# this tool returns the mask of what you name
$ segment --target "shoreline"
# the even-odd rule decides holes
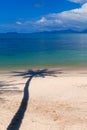
[[[63,66],[59,66],[57,67],[31,67],[27,68],[29,67],[25,68],[27,67],[23,68],[24,67],[20,68],[19,67],[17,68],[18,67],[14,68],[16,67],[12,68],[0,68],[0,73],[10,73],[14,71],[20,71],[24,72],[22,71],[35,70],[33,71],[45,69],[53,71],[61,71],[67,73],[75,73],[75,72],[79,74],[80,74],[81,71],[83,74],[83,71],[86,75],[87,71],[87,66],[83,67],[79,66],[81,67],[74,66],[76,67],[71,66],[73,67],[69,66],[70,67]]]

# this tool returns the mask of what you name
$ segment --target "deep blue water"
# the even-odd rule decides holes
[[[68,66],[86,66],[87,64],[87,34],[59,34],[49,33],[51,34],[45,33],[39,33],[35,34],[0,34],[0,67],[6,68],[15,67],[19,68],[37,67],[47,67]]]

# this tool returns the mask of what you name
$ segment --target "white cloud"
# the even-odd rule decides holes
[[[83,4],[81,8],[74,9],[72,10],[66,11],[59,13],[50,14],[43,17],[39,20],[34,23],[35,25],[36,23],[36,28],[40,27],[38,28],[45,30],[43,29],[47,30],[45,29],[50,30],[56,30],[54,29],[58,30],[69,29],[78,30],[82,30],[87,29],[87,3]]]
[[[9,28],[12,29],[12,28],[19,31],[20,33],[21,31],[28,32],[44,31],[62,30],[69,29],[70,29],[79,31],[87,29],[87,3],[84,4],[79,8],[66,11],[64,11],[60,13],[55,13],[49,14],[45,16],[43,16],[39,19],[36,21],[26,21],[20,22],[18,19],[18,22],[17,20],[15,24],[9,25],[4,25],[1,27],[6,29],[5,30]]]
[[[45,17],[42,17],[41,19],[36,22],[38,23],[43,23],[47,21]]]
[[[68,1],[76,3],[86,3],[87,1],[87,0],[68,0]]]
[[[16,24],[21,25],[22,25],[22,22],[18,21],[16,21]]]

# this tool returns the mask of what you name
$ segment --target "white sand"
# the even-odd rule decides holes
[[[32,79],[29,86],[29,93],[30,97],[28,103],[27,109],[23,118],[20,128],[20,130],[87,130],[87,72],[86,70],[78,71],[74,70],[72,71],[61,71],[64,73],[60,74],[57,74],[57,77],[55,77],[49,76],[44,78],[40,77],[36,78],[32,78]],[[12,119],[20,106],[23,95],[23,91],[25,83],[26,83],[27,79],[23,79],[22,77],[14,76],[7,72],[1,72],[0,77],[0,130],[6,130]]]

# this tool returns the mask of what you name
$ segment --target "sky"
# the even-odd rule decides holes
[[[35,32],[48,31],[61,30],[65,30],[69,29],[77,31],[87,30],[87,0],[0,0],[0,32],[18,32],[22,33]]]

